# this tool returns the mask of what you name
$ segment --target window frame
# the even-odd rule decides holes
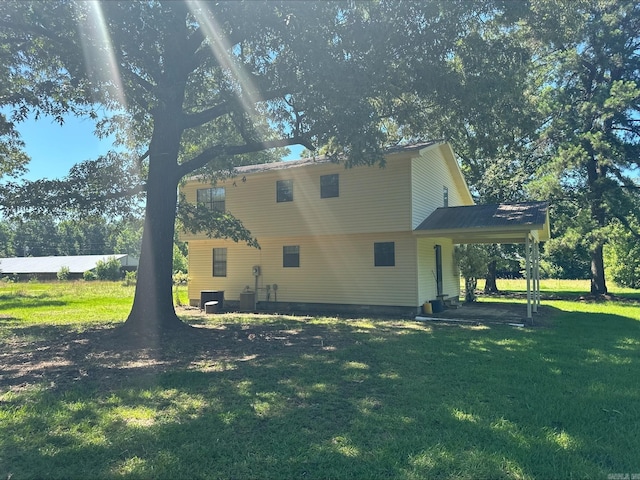
[[[395,254],[395,241],[389,242],[374,242],[374,267],[396,267]]]
[[[283,268],[300,268],[300,245],[287,245],[283,247]],[[293,251],[287,251],[288,249]]]
[[[284,180],[276,180],[276,202],[278,203],[293,202],[294,198],[294,188],[292,179],[288,179]]]
[[[339,174],[334,174],[320,175],[320,198],[332,198],[339,197]]]
[[[216,211],[224,213],[226,210],[226,192],[225,187],[209,187],[207,188],[197,189],[196,196],[196,204],[202,204],[211,211]],[[201,199],[201,195],[208,197],[204,199]],[[222,200],[219,200],[221,196]]]
[[[227,277],[228,265],[228,251],[226,247],[212,248],[212,277]],[[217,254],[221,254],[223,258],[217,257]]]

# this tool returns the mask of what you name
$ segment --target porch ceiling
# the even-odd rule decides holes
[[[414,230],[415,235],[425,237],[440,237],[451,238],[454,243],[458,244],[481,243],[524,243],[528,235],[532,235],[535,241],[544,241],[550,239],[549,212],[548,202],[527,202],[523,203],[442,207],[437,209]]]

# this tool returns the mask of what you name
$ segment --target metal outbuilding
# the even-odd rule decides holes
[[[121,264],[123,269],[132,270],[136,269],[138,265],[138,259],[127,254],[113,254],[111,255],[90,255],[68,256],[24,257],[20,257],[0,258],[0,275],[4,276],[11,275],[16,275],[20,277],[33,276],[43,279],[56,278],[57,273],[64,267],[68,268],[70,274],[74,277],[80,277],[87,271],[94,270],[99,261],[107,261],[111,258],[116,258]]]

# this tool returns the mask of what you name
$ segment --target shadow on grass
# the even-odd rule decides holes
[[[0,476],[20,478],[61,477],[203,478],[530,478],[603,477],[610,473],[640,472],[635,453],[640,450],[640,395],[635,387],[640,369],[639,323],[621,316],[556,313],[553,329],[517,329],[501,326],[451,326],[410,322],[283,318],[215,324],[143,349],[124,347],[110,329],[76,332],[60,327],[28,327],[2,345],[3,366],[0,405]]]
[[[13,298],[12,300],[2,300],[2,308],[0,312],[3,310],[20,309],[25,309],[49,307],[64,307],[70,303],[65,301],[59,300],[43,299],[37,298],[33,298],[26,300],[21,300]]]

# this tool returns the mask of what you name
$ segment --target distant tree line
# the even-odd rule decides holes
[[[18,257],[96,255],[128,254],[136,258],[140,258],[143,219],[136,217],[121,219],[110,219],[100,216],[92,216],[79,219],[57,219],[50,217],[38,217],[27,219],[0,219],[0,257]],[[174,271],[187,272],[187,248],[185,243],[179,242],[176,237],[174,244]]]
[[[57,220],[53,218],[38,218],[26,220],[17,219],[5,220],[0,221],[0,256],[7,257],[24,257],[74,255],[129,254],[139,258],[142,226],[142,220],[138,219],[118,220],[108,220],[97,216],[82,219],[64,220]]]

